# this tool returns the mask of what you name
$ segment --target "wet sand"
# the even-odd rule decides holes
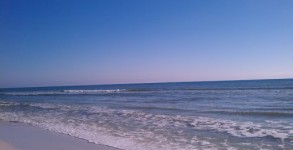
[[[16,123],[6,122],[0,121],[0,150],[41,150],[39,149],[46,150],[122,150],[120,149],[104,145],[102,145],[86,142],[88,141],[76,138],[70,136],[49,131],[36,127],[21,123]]]

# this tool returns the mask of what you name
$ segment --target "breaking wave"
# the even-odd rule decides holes
[[[112,109],[104,107],[90,106],[85,106],[58,104],[39,103],[28,104],[29,107],[47,109],[54,109],[54,111],[43,111],[43,113],[33,113],[33,111],[8,111],[0,113],[0,119],[10,121],[27,123],[53,131],[70,135],[76,137],[88,140],[90,142],[112,146],[124,149],[134,150],[141,150],[148,149],[152,150],[159,149],[195,149],[199,148],[198,142],[207,142],[197,138],[196,132],[205,131],[211,131],[238,137],[270,137],[279,139],[283,141],[287,139],[292,140],[293,136],[293,128],[292,124],[285,124],[279,123],[269,122],[264,123],[242,122],[208,117],[173,115],[161,115],[131,110],[126,110]],[[12,103],[1,102],[0,107],[24,105],[17,103]],[[214,148],[217,146],[212,143],[208,143],[205,148]]]
[[[115,93],[119,93],[127,91],[123,89],[111,89],[109,90],[70,90],[52,91],[42,91],[24,92],[4,92],[0,93],[0,94],[7,95],[24,96],[44,95],[58,95],[75,94],[77,95],[82,94],[98,94]]]

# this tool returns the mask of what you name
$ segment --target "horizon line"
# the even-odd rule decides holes
[[[163,82],[135,82],[125,83],[121,83],[97,84],[89,84],[71,85],[57,85],[39,86],[30,86],[16,87],[0,88],[0,90],[3,89],[15,89],[32,88],[40,88],[57,87],[66,87],[83,86],[95,86],[112,85],[119,85],[136,84],[156,84],[173,83],[180,83],[197,82],[217,82],[240,81],[245,81],[262,80],[284,80],[293,79],[293,77],[291,78],[271,78],[253,79],[244,79],[226,80],[208,80],[190,81],[173,81],[167,82],[169,81]]]

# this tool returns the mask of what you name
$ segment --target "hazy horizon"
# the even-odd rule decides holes
[[[127,1],[112,0],[100,1],[83,1],[75,0],[71,1],[45,0],[11,1],[5,0],[0,2],[0,88],[78,85],[117,84],[132,83],[188,82],[230,80],[273,79],[293,78],[293,43],[293,16],[292,11],[293,1],[289,0],[276,1],[272,0],[249,1],[245,0],[233,1],[234,0],[181,1],[165,0],[151,1],[146,0],[138,1],[131,0]]]
[[[13,87],[3,87],[5,88],[0,87],[0,89],[7,89],[30,88],[35,88],[52,87],[66,87],[83,86],[95,86],[112,85],[123,85],[145,84],[157,84],[174,83],[192,83],[209,82],[225,82],[242,81],[254,81],[271,80],[292,80],[293,78],[276,78],[272,79],[266,78],[264,79],[245,79],[227,80],[208,80],[190,81],[174,81],[156,82],[139,82],[121,83],[112,83],[92,84],[81,84],[63,85],[51,85],[35,86],[31,86]]]

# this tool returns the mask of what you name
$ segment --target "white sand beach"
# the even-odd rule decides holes
[[[10,144],[3,141],[0,141],[0,150],[17,150],[17,149],[10,145]]]
[[[0,150],[119,150],[119,149],[107,146],[90,143],[85,140],[80,139],[76,138],[70,136],[49,131],[36,127],[28,125],[21,123],[16,123],[6,122],[0,121]]]

